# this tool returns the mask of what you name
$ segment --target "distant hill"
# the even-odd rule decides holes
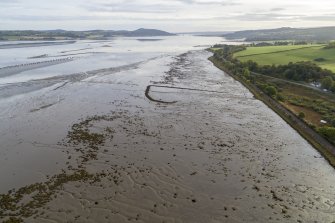
[[[176,34],[169,33],[161,30],[153,29],[145,29],[141,28],[133,31],[121,30],[116,31],[112,30],[100,30],[78,31],[54,30],[36,31],[32,30],[16,31],[17,30],[1,31],[0,29],[0,40],[9,40],[7,41],[14,40],[61,40],[68,39],[66,40],[87,39],[107,39],[113,37],[119,36],[128,37],[143,37],[166,36],[172,36]]]
[[[153,29],[145,29],[141,28],[139,29],[138,29],[129,33],[128,35],[131,36],[141,37],[150,36],[172,36],[176,34],[169,33],[164,31]]]
[[[141,37],[160,36],[172,36],[176,34],[169,33],[161,30],[151,29],[147,29],[142,28],[132,31],[120,30],[122,31],[100,31],[102,32],[107,36],[111,37],[116,36],[135,37]]]
[[[285,28],[274,29],[256,30],[252,30],[240,31],[223,35],[226,39],[244,39],[247,41],[261,41],[282,40],[286,40],[309,41],[329,41],[335,39],[335,27],[331,27],[309,28],[295,28],[283,27]]]
[[[179,33],[177,34],[186,35],[202,36],[206,36],[211,37],[211,36],[220,37],[223,35],[230,33],[231,33],[233,32],[223,31],[209,31],[207,32],[187,32]]]

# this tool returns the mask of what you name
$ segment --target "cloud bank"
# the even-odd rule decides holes
[[[301,27],[329,26],[334,25],[335,15],[335,5],[333,0],[318,1],[314,0],[298,0],[294,1],[288,0],[275,1],[261,0],[157,0],[73,0],[44,1],[40,0],[0,0],[0,29],[60,29],[77,30],[100,29],[136,29],[140,27],[161,29],[173,32],[208,31],[219,31],[281,27],[286,26]]]

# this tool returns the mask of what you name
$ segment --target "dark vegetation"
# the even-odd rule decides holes
[[[327,41],[334,40],[335,32],[335,27],[308,28],[301,29],[285,27],[283,28],[276,29],[256,30],[252,30],[242,31],[226,34],[222,36],[228,39],[246,39],[246,41],[261,41],[285,40],[308,41]]]
[[[324,58],[320,58],[322,57],[314,59],[315,62],[321,62],[328,61]]]
[[[258,73],[269,76],[282,79],[290,80],[298,82],[310,83],[315,82],[321,83],[322,88],[330,91],[335,92],[335,74],[331,71],[320,67],[314,63],[309,61],[305,61],[293,63],[291,62],[285,65],[259,65],[258,63],[251,60],[244,62],[242,62],[235,58],[234,58],[233,54],[246,49],[246,46],[243,45],[239,46],[219,45],[215,45],[214,48],[219,48],[221,49],[215,52],[215,56],[218,58],[223,58],[231,63],[227,64],[228,68],[233,68],[233,70],[242,70],[246,69],[251,72]],[[322,58],[317,58],[318,61],[325,60]]]
[[[306,45],[309,43],[305,41],[276,41],[274,42],[263,42],[253,43],[250,45],[256,47],[271,46],[280,46],[297,45]]]
[[[335,42],[330,42],[326,47],[325,45],[324,49],[334,49],[335,47]]]
[[[108,180],[117,185],[122,182],[120,181],[121,174],[117,165],[113,165],[109,170],[105,170],[100,172],[90,173],[83,164],[97,158],[99,146],[103,145],[107,140],[112,141],[115,132],[111,127],[107,126],[102,129],[95,128],[95,124],[101,122],[110,123],[121,119],[125,112],[120,111],[114,112],[108,115],[96,116],[92,116],[80,121],[79,123],[73,124],[65,140],[61,144],[75,150],[79,155],[76,161],[68,162],[67,170],[62,169],[62,172],[51,177],[45,182],[36,183],[17,189],[11,190],[4,194],[0,194],[0,222],[9,223],[16,223],[27,222],[23,220],[30,217],[34,219],[38,217],[43,217],[44,212],[39,212],[39,209],[43,208],[47,203],[59,196],[64,185],[68,183],[84,182],[90,184],[99,183],[103,177],[108,177]],[[137,116],[130,118],[126,116],[123,121],[129,125],[135,123],[140,120]],[[72,160],[72,155],[67,158]],[[130,133],[135,135],[135,132]]]
[[[233,56],[233,54],[245,49],[245,46],[215,45],[214,58],[222,64],[225,70],[234,75],[238,76],[242,81],[255,87],[278,102],[297,115],[300,119],[305,121],[311,127],[331,143],[335,146],[335,95],[329,92],[325,92],[308,86],[307,82],[321,82],[323,88],[335,91],[335,76],[330,70],[325,70],[310,62],[305,62],[291,63],[286,65],[270,66],[262,66],[253,61],[241,62]],[[328,122],[324,124],[320,123],[321,119]]]
[[[90,174],[84,170],[78,170],[71,174],[65,174],[64,172],[51,178],[51,179],[44,183],[37,183],[15,190],[9,191],[8,194],[0,194],[0,220],[10,215],[9,219],[2,221],[7,223],[16,222],[23,222],[22,217],[29,217],[33,215],[37,214],[37,209],[40,208],[51,200],[56,195],[58,191],[64,184],[69,182],[84,181],[97,181],[98,178]],[[23,200],[27,200],[26,202],[22,202]]]
[[[259,66],[256,62],[250,61],[245,62],[241,65],[253,72],[257,72],[262,74],[279,78],[291,80],[296,81],[301,81],[309,83],[310,82],[319,82],[323,79],[327,77],[335,81],[335,75],[330,70],[322,69],[317,65],[311,62],[304,62],[290,63],[286,65],[277,65],[279,66],[271,65],[267,65]]]

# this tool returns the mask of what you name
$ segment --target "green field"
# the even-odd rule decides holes
[[[288,64],[289,62],[312,61],[321,67],[327,69],[331,70],[335,73],[335,49],[323,49],[324,45],[290,45],[286,46],[275,46],[253,47],[248,47],[247,50],[241,51],[235,54],[234,56],[241,61],[246,61],[251,60],[256,62],[261,65],[281,65]],[[319,62],[313,61],[318,58],[324,58],[326,61]]]

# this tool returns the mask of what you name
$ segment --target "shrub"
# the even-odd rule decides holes
[[[265,93],[268,94],[268,95],[273,97],[274,96],[277,94],[277,89],[275,87],[271,86],[267,86],[265,89]]]
[[[305,117],[305,116],[304,112],[300,112],[298,116],[300,119],[304,119]]]
[[[318,129],[318,132],[322,135],[328,140],[334,144],[335,142],[335,128],[333,127],[322,127]]]
[[[327,89],[328,89],[328,90],[332,88],[333,84],[333,79],[329,76],[325,77],[323,80],[322,78],[321,84],[322,88]]]
[[[324,49],[331,49],[335,48],[335,42],[330,42],[326,47],[325,45]]]
[[[323,62],[327,60],[324,58],[317,58],[313,60],[317,62]]]

